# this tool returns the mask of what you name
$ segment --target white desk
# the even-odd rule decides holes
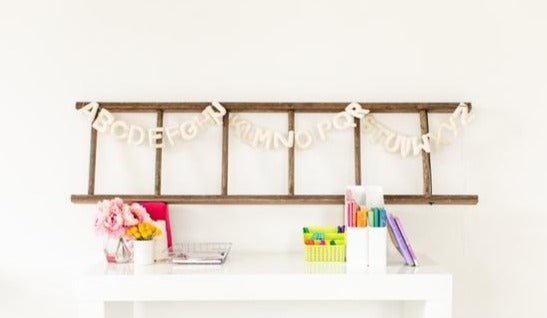
[[[302,254],[241,254],[231,253],[224,265],[174,265],[166,263],[159,263],[149,266],[135,267],[131,264],[97,266],[81,278],[80,285],[79,303],[80,318],[103,318],[105,314],[105,302],[128,301],[140,302],[153,301],[241,301],[326,300],[366,300],[371,301],[390,300],[403,301],[403,318],[450,318],[452,311],[452,275],[436,266],[428,265],[415,268],[396,264],[382,269],[360,268],[349,268],[343,263],[304,263]],[[336,290],[336,293],[326,293],[325,290]]]

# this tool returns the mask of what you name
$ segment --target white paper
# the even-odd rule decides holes
[[[164,259],[168,256],[167,255],[166,251],[168,246],[167,241],[166,226],[166,222],[163,220],[160,220],[153,222],[156,227],[160,229],[162,233],[160,236],[154,237],[154,258],[156,261]]]

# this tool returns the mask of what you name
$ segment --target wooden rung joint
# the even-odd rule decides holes
[[[222,147],[221,170],[221,195],[228,195],[228,159],[229,137],[229,114],[228,112],[223,116],[222,131]]]
[[[95,129],[91,128],[90,147],[90,159],[89,163],[88,184],[88,194],[92,195],[93,193],[94,195],[95,181],[96,160],[97,138],[97,132]]]
[[[423,189],[423,194],[426,196],[432,196],[432,186],[431,165],[430,154],[422,150],[422,155]],[[420,123],[421,135],[428,134],[429,132],[428,114],[427,110],[421,110],[419,113],[420,119]]]
[[[162,149],[164,149],[160,147],[156,148],[155,159],[155,179],[154,192],[157,196],[161,194],[162,164]],[[164,110],[157,110],[157,115],[156,126],[160,129],[163,125],[163,120]],[[163,136],[156,142],[164,143]]]
[[[294,179],[295,167],[295,146],[288,148],[288,191],[289,195],[294,195],[295,193]],[[294,131],[295,127],[295,113],[293,109],[288,112],[288,131]]]
[[[96,157],[98,137],[97,131],[98,130],[94,129],[91,124],[90,131],[91,129],[90,136],[90,152],[89,157],[88,180],[88,191],[87,191],[89,195],[93,195],[95,192],[95,187],[96,165]],[[92,122],[96,119],[97,116],[100,111],[100,107],[99,107]]]
[[[360,119],[356,118],[355,117],[354,121],[356,125],[354,129],[354,163],[355,181],[355,185],[360,185],[362,184],[361,175],[361,136],[360,123]]]

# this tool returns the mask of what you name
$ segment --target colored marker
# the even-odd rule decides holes
[[[382,227],[386,227],[387,219],[386,210],[383,208],[382,207],[379,211],[380,213],[379,222],[379,226]]]

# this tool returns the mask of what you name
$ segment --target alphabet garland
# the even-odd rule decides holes
[[[356,127],[355,118],[359,119],[364,127],[362,133],[369,135],[373,142],[383,144],[385,150],[392,153],[398,153],[404,158],[411,154],[415,156],[419,155],[422,151],[431,152],[431,140],[437,148],[447,143],[446,132],[457,136],[460,127],[466,126],[473,118],[466,104],[461,103],[450,116],[448,121],[443,123],[435,133],[430,133],[419,136],[409,136],[396,132],[377,121],[367,109],[363,109],[360,104],[352,102],[342,112],[335,114],[332,118],[318,122],[313,129],[290,131],[276,131],[259,126],[237,115],[230,116],[229,125],[240,140],[253,148],[265,150],[296,147],[300,149],[307,149],[317,140],[324,142],[333,130],[343,130]],[[174,126],[164,127],[145,128],[134,124],[129,124],[122,120],[116,119],[112,113],[106,109],[99,109],[98,102],[92,102],[82,107],[79,111],[86,115],[93,128],[102,133],[110,133],[114,138],[131,145],[141,145],[145,143],[150,147],[157,148],[163,148],[167,144],[173,147],[178,139],[191,140],[212,126],[222,126],[222,119],[227,110],[218,102],[213,102],[198,115],[191,119]]]
[[[102,133],[109,132],[117,139],[132,145],[142,145],[147,137],[147,143],[150,147],[161,148],[165,147],[164,137],[171,146],[175,146],[175,137],[179,136],[182,140],[192,140],[200,133],[212,126],[222,124],[222,118],[226,113],[225,109],[219,102],[214,102],[208,106],[197,116],[190,120],[183,122],[179,125],[167,127],[156,127],[146,129],[140,126],[127,123],[114,117],[111,112],[103,108],[98,113],[99,105],[96,101],[83,106],[79,111],[85,114],[91,123],[93,128]]]
[[[319,137],[320,141],[326,141],[328,133],[334,129],[338,130],[342,130],[355,127],[354,118],[364,118],[369,112],[369,110],[363,109],[359,103],[352,103],[347,106],[343,112],[338,113],[328,120],[321,121],[315,125],[315,129],[311,130],[283,131],[273,131],[267,128],[258,126],[245,119],[241,119],[239,115],[231,116],[229,121],[230,127],[234,128],[235,135],[245,143],[257,149],[269,150],[273,149],[277,149],[282,146],[288,148],[295,146],[300,149],[308,149],[315,141],[314,135]]]
[[[382,143],[386,151],[393,153],[398,153],[405,159],[411,152],[413,156],[419,155],[423,149],[423,152],[431,153],[431,141],[434,141],[435,148],[438,148],[449,143],[448,139],[445,136],[444,131],[451,132],[455,138],[458,134],[459,128],[457,124],[459,118],[460,127],[465,126],[474,119],[474,115],[470,114],[468,107],[465,103],[460,103],[450,116],[448,121],[441,124],[435,133],[430,132],[419,136],[409,136],[396,132],[380,123],[369,113],[364,120],[364,126],[363,133],[368,134],[374,143]]]

